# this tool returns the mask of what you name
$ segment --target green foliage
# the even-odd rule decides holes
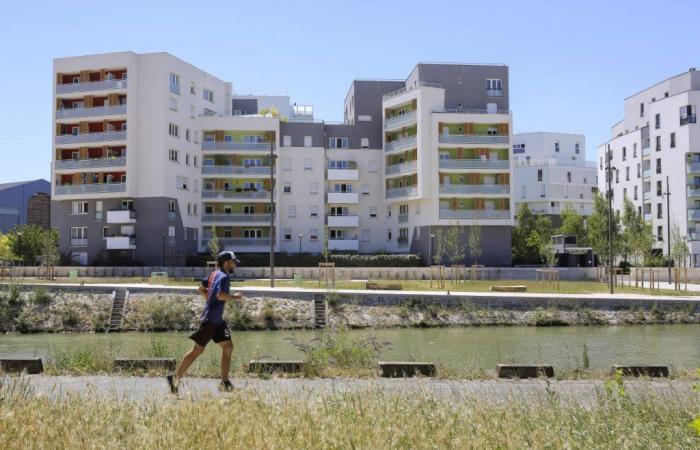
[[[474,264],[478,264],[478,260],[482,254],[481,239],[481,227],[477,225],[470,227],[469,231],[468,240],[468,244],[469,252]]]
[[[16,260],[16,254],[14,253],[11,238],[8,234],[0,234],[0,263],[8,263]]]
[[[250,314],[239,304],[236,302],[227,302],[224,312],[224,320],[228,323],[230,328],[234,330],[249,330],[258,328]]]
[[[513,229],[512,234],[513,260],[514,264],[534,264],[547,261],[543,256],[546,250],[546,246],[551,243],[551,237],[553,230],[551,219],[547,216],[542,215],[538,216],[533,215],[526,204],[522,204],[516,216],[516,225]]]
[[[211,259],[211,261],[216,261],[220,251],[220,247],[215,225],[211,230],[211,237],[208,243],[209,256]]]
[[[53,257],[58,255],[57,246],[58,238],[56,230],[46,230],[36,225],[20,225],[8,233],[12,253],[20,258],[27,264],[35,264],[47,251],[47,247],[48,243],[56,244],[54,248],[56,248],[55,255],[53,251],[49,251],[49,257]]]
[[[601,194],[595,195],[593,212],[587,221],[588,229],[588,243],[601,260],[603,262],[607,263],[609,256],[609,242],[608,238],[609,234],[608,205],[606,200]],[[620,237],[620,220],[619,215],[613,211],[612,217],[613,259],[620,253],[621,238]]]
[[[132,324],[137,330],[152,331],[188,330],[191,327],[192,313],[190,305],[186,298],[180,296],[168,297],[157,295],[145,299],[140,306],[139,314],[141,319],[136,323]]]
[[[270,300],[266,301],[261,310],[260,317],[263,322],[264,326],[269,329],[276,329],[276,321],[278,318],[274,308],[274,303]]]
[[[686,266],[689,255],[688,243],[685,236],[682,235],[680,228],[677,222],[674,222],[671,229],[671,257],[677,266]]]
[[[441,265],[446,255],[446,232],[441,229],[437,229],[435,233],[435,241],[434,248],[432,248],[433,259],[432,264],[437,265]]]
[[[38,286],[34,288],[32,299],[33,302],[38,305],[47,306],[52,302],[53,298],[48,292],[44,286]]]
[[[462,236],[465,228],[453,223],[444,233],[444,254],[451,265],[463,264],[464,262],[466,246],[462,242]]]
[[[588,370],[590,367],[590,361],[586,343],[584,341],[583,348],[582,361],[583,369]]]
[[[529,321],[529,325],[541,327],[548,326],[566,326],[570,325],[562,316],[560,311],[553,309],[546,309],[539,307],[532,312]]]
[[[369,255],[351,254],[329,254],[329,262],[335,263],[337,267],[418,267],[422,266],[422,262],[419,256],[412,254],[373,254]],[[283,267],[317,267],[319,262],[325,262],[324,255],[304,253],[302,254],[295,253],[289,254],[283,253],[275,255],[276,266]],[[241,260],[244,267],[264,267],[269,266],[269,253],[264,254],[243,254],[237,255]],[[202,266],[202,261],[194,261],[191,259],[189,263],[195,266]]]
[[[587,234],[583,218],[570,204],[567,204],[561,212],[561,224],[557,232],[559,234],[575,235],[577,239],[577,246],[587,246]]]

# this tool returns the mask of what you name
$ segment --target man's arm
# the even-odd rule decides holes
[[[206,299],[208,296],[208,289],[203,286],[199,286],[198,288],[198,292]]]
[[[241,293],[237,292],[233,294],[223,293],[225,292],[219,292],[217,295],[217,299],[220,301],[226,302],[231,301],[235,301],[242,304],[242,301],[243,297]]]

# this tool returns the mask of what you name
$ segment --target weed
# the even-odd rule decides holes
[[[47,306],[51,303],[53,299],[52,297],[44,286],[38,286],[34,288],[32,299],[35,304],[43,306]]]

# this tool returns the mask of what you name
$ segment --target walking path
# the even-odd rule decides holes
[[[446,400],[463,401],[468,398],[493,401],[503,401],[514,398],[529,401],[549,398],[553,395],[562,400],[584,405],[590,404],[605,393],[604,380],[462,380],[414,379],[318,379],[282,378],[266,380],[255,378],[242,378],[231,380],[237,390],[253,394],[265,401],[274,402],[292,399],[312,399],[335,394],[347,393],[370,394],[388,393],[402,395],[414,395],[424,392]],[[59,376],[29,375],[24,378],[34,393],[54,398],[74,394],[82,395],[93,394],[121,399],[166,401],[172,398],[163,377],[88,376]],[[658,395],[672,399],[694,395],[691,380],[662,380],[658,381],[630,379],[624,382],[626,392],[633,398],[651,395]],[[180,398],[224,397],[230,394],[218,392],[218,379],[186,378],[180,389]]]

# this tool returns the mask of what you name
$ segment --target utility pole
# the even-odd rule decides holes
[[[668,277],[668,281],[670,285],[671,281],[671,245],[670,212],[670,197],[669,182],[669,178],[667,175],[666,180],[666,191],[663,195],[666,197],[667,211],[666,209],[667,221],[667,255]]]
[[[274,201],[275,191],[275,166],[274,143],[276,137],[274,133],[270,133],[271,138],[270,141],[270,166],[271,170],[270,177],[270,229],[269,233],[270,241],[270,251],[269,249],[270,257],[270,287],[274,287],[274,257],[275,231],[274,227],[275,219],[275,205]]]
[[[610,294],[614,294],[613,273],[613,257],[612,214],[612,190],[611,186],[612,182],[612,173],[614,169],[611,165],[611,151],[608,144],[606,155],[607,196],[608,202],[608,231],[609,271],[609,286]]]

